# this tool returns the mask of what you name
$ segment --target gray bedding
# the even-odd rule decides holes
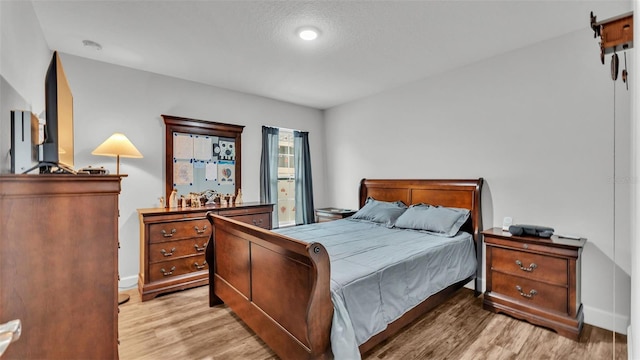
[[[328,251],[331,268],[331,294],[334,305],[334,315],[331,334],[332,350],[336,359],[360,359],[358,346],[386,328],[388,324],[399,318],[407,311],[437,292],[474,274],[476,270],[475,246],[471,234],[460,232],[454,237],[434,236],[421,231],[385,227],[376,223],[346,219],[335,221],[273,230],[279,233],[307,242],[320,242]]]

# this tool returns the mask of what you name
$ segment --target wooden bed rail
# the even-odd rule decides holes
[[[333,306],[330,296],[330,270],[329,259],[326,249],[319,243],[306,243],[251,225],[213,214],[206,214],[212,225],[212,237],[207,247],[207,260],[210,270],[210,306],[225,303],[283,359],[331,359],[330,334]]]

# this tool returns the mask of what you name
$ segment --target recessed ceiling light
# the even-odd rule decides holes
[[[98,43],[94,41],[90,40],[83,40],[82,42],[85,47],[88,47],[93,48],[96,50],[101,50],[102,48],[102,46]]]
[[[309,41],[315,40],[318,36],[320,31],[315,28],[311,27],[305,27],[298,30],[298,34],[300,38],[304,40]]]

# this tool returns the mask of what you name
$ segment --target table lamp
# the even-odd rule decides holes
[[[113,156],[117,157],[117,170],[116,174],[119,175],[119,165],[120,157],[139,158],[143,158],[142,154],[137,149],[123,133],[115,133],[106,140],[94,150],[91,154],[105,156]],[[126,294],[119,294],[118,299],[118,305],[128,301],[130,297]]]
[[[117,175],[119,175],[119,165],[120,157],[137,158],[143,158],[142,154],[138,150],[123,133],[115,133],[106,140],[94,150],[91,154],[105,156],[113,156],[117,157]]]

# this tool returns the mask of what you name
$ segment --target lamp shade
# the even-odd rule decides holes
[[[114,156],[117,158],[117,173],[119,176],[119,165],[120,157],[137,158],[143,158],[142,154],[137,149],[123,133],[115,133],[106,140],[93,151],[92,152],[93,155]]]
[[[111,156],[116,156],[134,158],[143,158],[142,154],[138,150],[123,133],[115,133],[106,140],[94,150],[90,153],[94,155]]]

